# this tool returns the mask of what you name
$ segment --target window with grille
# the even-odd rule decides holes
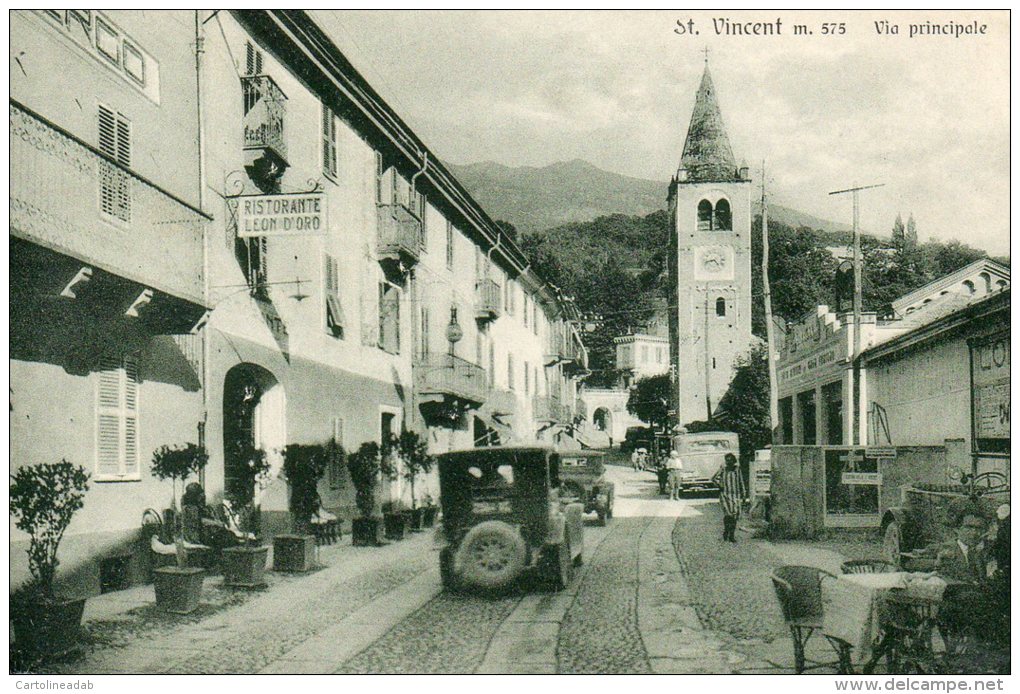
[[[346,321],[340,299],[339,265],[337,259],[324,253],[324,274],[323,285],[326,329],[336,338],[343,339]]]
[[[400,354],[400,311],[399,288],[389,282],[380,282],[379,287],[379,347],[392,354]]]
[[[137,357],[132,354],[121,357],[104,357],[101,361],[97,379],[96,481],[111,480],[140,479],[138,441],[138,370]]]
[[[124,222],[131,222],[131,212],[130,177],[126,171],[108,160],[99,160],[99,179],[100,183],[99,200],[100,208],[103,213]],[[103,105],[98,106],[98,132],[99,150],[122,167],[131,167],[131,123],[125,116]]]
[[[338,172],[337,153],[337,137],[336,118],[334,112],[323,102],[322,107],[322,142],[323,174],[335,181]]]

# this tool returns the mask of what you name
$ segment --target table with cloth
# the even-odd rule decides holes
[[[856,652],[858,662],[865,662],[872,658],[872,650],[877,646],[889,619],[895,618],[896,610],[901,610],[904,602],[929,605],[932,615],[936,612],[946,585],[945,581],[930,574],[917,574],[906,572],[847,574],[832,578],[824,578],[821,585],[823,613],[822,633],[845,642]]]

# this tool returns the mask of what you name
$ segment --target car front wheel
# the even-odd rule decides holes
[[[886,527],[883,537],[883,554],[885,559],[899,568],[901,562],[901,555],[902,539],[899,522],[892,520]]]

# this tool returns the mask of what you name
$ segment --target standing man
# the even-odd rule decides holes
[[[711,480],[720,487],[720,502],[723,512],[724,531],[723,539],[735,543],[735,531],[741,510],[741,505],[746,495],[746,491],[742,476],[737,465],[737,457],[729,452],[725,457],[725,465],[718,470]]]
[[[636,448],[632,453],[631,457],[632,469],[634,471],[638,471],[641,457],[640,450]]]
[[[670,452],[666,465],[670,495],[671,500],[679,500],[680,496],[681,482],[681,477],[683,466],[679,453],[675,449]]]

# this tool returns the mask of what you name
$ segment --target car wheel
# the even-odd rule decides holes
[[[464,581],[482,588],[497,589],[508,587],[520,574],[526,562],[526,546],[518,531],[502,521],[488,521],[475,526],[465,535],[457,554],[457,563]]]
[[[886,527],[883,536],[883,555],[886,560],[898,567],[901,565],[901,555],[902,539],[899,522],[893,519]]]

